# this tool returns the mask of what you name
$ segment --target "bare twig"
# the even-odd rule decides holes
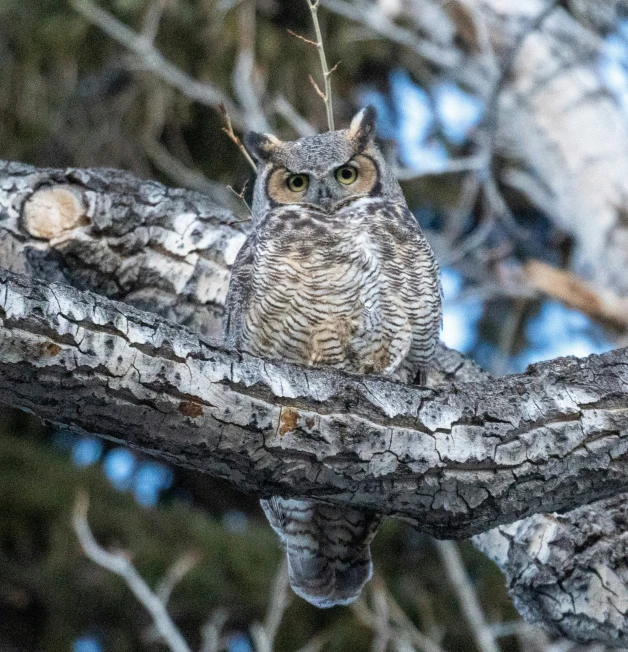
[[[323,99],[326,109],[328,126],[329,130],[334,130],[333,103],[331,84],[331,76],[339,64],[337,64],[331,69],[328,68],[326,57],[318,15],[318,9],[320,5],[320,0],[306,0],[310,10],[317,40],[315,41],[308,39],[289,30],[287,31],[292,35],[308,44],[316,47],[318,51],[323,75],[324,87],[324,93],[318,86],[311,75],[309,78],[318,95]]]
[[[488,146],[490,152],[493,148],[498,124],[498,112],[500,96],[512,73],[518,56],[524,43],[529,35],[540,29],[545,21],[553,12],[559,4],[559,0],[551,0],[543,10],[528,22],[518,35],[515,41],[504,57],[500,66],[499,72],[486,103],[485,112],[481,127],[491,137]]]
[[[422,633],[410,619],[403,609],[402,609],[389,591],[387,593],[388,605],[391,619],[399,631],[404,632],[411,642],[413,646],[421,652],[443,652],[442,648],[433,640],[429,637]]]
[[[417,629],[417,628],[407,615],[395,600],[391,593],[384,587],[385,594],[390,621],[393,625],[395,638],[404,638],[410,642],[412,646],[421,652],[443,652],[441,647]],[[363,597],[350,605],[353,612],[362,623],[375,630],[378,626],[378,617],[367,606]]]
[[[256,15],[256,7],[255,0],[242,0],[238,9],[238,50],[233,71],[233,92],[244,113],[247,128],[264,132],[271,131],[263,109],[261,99],[264,93],[261,81],[262,77],[255,65]]]
[[[224,104],[219,104],[218,108],[225,122],[226,126],[221,129],[236,145],[240,150],[254,171],[257,172],[257,167],[255,163],[238,136],[234,132],[230,116]]]
[[[231,204],[231,195],[226,190],[224,185],[209,179],[198,169],[190,168],[186,164],[170,153],[168,149],[153,137],[146,135],[143,140],[143,145],[147,156],[156,168],[175,182],[180,185],[203,193],[209,196],[221,205],[236,209],[235,205]]]
[[[153,43],[157,35],[162,16],[170,0],[154,0],[148,8],[143,18],[142,25],[142,36],[147,39],[150,43]]]
[[[217,109],[221,103],[227,108],[235,124],[239,127],[247,126],[244,118],[232,101],[223,91],[206,82],[200,82],[194,79],[165,59],[163,55],[155,48],[150,38],[145,35],[136,33],[126,25],[98,6],[91,0],[70,0],[70,4],[89,21],[98,27],[112,38],[138,57],[144,67],[168,84],[176,88],[188,98]]]
[[[523,270],[526,281],[534,288],[570,307],[575,309],[595,319],[625,331],[628,327],[628,298],[620,297],[609,291],[596,288],[572,272],[558,269],[546,263],[536,260],[530,260],[524,264]]]
[[[167,612],[164,602],[151,590],[130,561],[120,554],[114,554],[106,551],[98,545],[88,524],[87,515],[89,504],[89,498],[86,492],[80,490],[76,498],[72,516],[72,523],[80,544],[86,556],[95,563],[105,569],[121,577],[137,599],[148,611],[158,631],[166,644],[172,652],[192,652]]]
[[[221,633],[227,621],[228,615],[225,609],[219,608],[214,611],[208,621],[203,627],[201,631],[202,642],[200,652],[218,652],[221,648]]]
[[[459,599],[461,608],[470,627],[478,649],[484,652],[499,652],[499,648],[496,642],[494,634],[484,617],[478,598],[464,567],[457,545],[451,541],[435,541],[436,545],[448,577]]]
[[[387,591],[384,583],[379,577],[375,577],[372,582],[371,592],[373,608],[375,637],[371,646],[372,652],[386,652],[390,641],[393,636],[390,625],[390,617],[387,596]]]
[[[411,30],[397,25],[376,6],[372,3],[358,3],[354,1],[340,0],[319,0],[326,9],[352,20],[363,24],[376,33],[396,43],[409,47],[425,60],[436,65],[441,69],[453,68],[459,64],[459,55],[451,48],[441,47],[419,37]]]
[[[288,568],[286,558],[283,558],[281,562],[274,581],[273,589],[264,622],[264,628],[272,648],[272,645],[286,609],[290,602],[292,595],[288,590],[289,584]]]
[[[157,587],[155,593],[158,598],[162,601],[164,605],[167,605],[173,590],[188,572],[198,564],[201,555],[194,551],[189,551],[181,556],[168,570],[166,574]]]
[[[274,641],[279,627],[291,598],[291,594],[288,589],[289,585],[287,562],[284,558],[281,563],[277,572],[274,583],[265,618],[263,624],[255,623],[251,628],[251,635],[255,644],[256,652],[272,652],[274,648]]]
[[[445,161],[440,165],[418,171],[409,170],[405,168],[398,168],[395,173],[399,181],[411,181],[422,178],[426,176],[434,176],[448,174],[453,174],[470,171],[477,171],[483,169],[486,165],[485,157],[480,155],[471,156],[452,159]]]
[[[228,190],[236,196],[244,205],[249,213],[250,217],[242,220],[233,221],[229,223],[230,226],[236,224],[248,221],[252,218],[253,214],[251,208],[247,202],[245,198],[245,194],[248,182],[245,182],[240,192],[237,192],[232,186],[228,185],[226,186]]]

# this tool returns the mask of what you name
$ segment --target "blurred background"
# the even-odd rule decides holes
[[[378,110],[378,132],[391,163],[396,166],[409,203],[441,262],[445,300],[443,340],[497,375],[522,372],[529,364],[565,355],[585,356],[628,344],[628,11],[617,0],[321,0],[319,12],[329,66],[340,62],[332,77],[336,127],[345,127],[359,107],[372,103]],[[27,415],[3,408],[0,417],[0,652],[114,652],[164,649],[147,614],[121,580],[84,558],[69,521],[78,487],[91,495],[90,522],[100,544],[126,553],[153,588],[175,568],[187,570],[170,596],[169,611],[192,649],[263,650],[483,650],[464,611],[464,598],[451,582],[443,553],[430,538],[401,523],[387,521],[374,542],[376,577],[355,609],[316,610],[286,591],[277,539],[264,520],[255,497],[238,494],[222,482],[138,456],[130,450],[42,425]],[[246,161],[224,132],[218,104],[225,103],[237,133],[254,128],[291,139],[326,128],[325,108],[307,77],[321,78],[317,49],[291,35],[288,30],[313,38],[311,15],[305,0],[0,0],[0,158],[47,167],[117,167],[170,185],[199,189],[240,215],[244,207],[227,185],[241,191],[251,174]],[[585,650],[520,623],[499,571],[467,542],[457,548],[499,650],[530,652]]]

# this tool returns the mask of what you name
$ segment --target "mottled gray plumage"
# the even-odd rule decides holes
[[[229,344],[258,356],[356,372],[384,374],[405,382],[422,379],[437,346],[441,317],[441,300],[438,268],[430,248],[406,204],[398,183],[373,140],[374,111],[368,107],[354,118],[350,128],[284,143],[264,134],[251,134],[246,143],[259,163],[253,206],[254,228],[235,261],[227,300],[226,333]],[[261,503],[269,520],[287,549],[291,585],[296,593],[320,608],[354,601],[372,571],[369,545],[380,523],[380,516],[312,501],[274,497]]]

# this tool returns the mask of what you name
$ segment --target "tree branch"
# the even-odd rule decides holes
[[[72,7],[90,22],[96,26],[139,58],[142,64],[155,75],[178,90],[191,100],[218,109],[220,104],[225,105],[235,124],[240,128],[246,126],[245,117],[228,96],[221,90],[206,82],[199,82],[171,63],[157,50],[150,35],[137,33],[96,4],[91,0],[69,0]]]
[[[540,514],[474,537],[474,544],[495,561],[506,575],[507,583],[517,608],[526,621],[542,625],[551,632],[584,643],[600,642],[606,645],[625,649],[628,643],[628,497],[624,494],[602,502],[582,507],[563,515]]]
[[[103,549],[96,541],[88,523],[87,516],[89,501],[87,494],[81,492],[77,497],[72,516],[73,527],[82,548],[86,556],[95,563],[105,569],[121,577],[139,602],[145,607],[162,639],[171,652],[192,652],[169,615],[164,601],[152,591],[130,561],[122,554],[114,554]]]
[[[40,417],[112,439],[226,479],[243,489],[260,493],[314,497],[334,503],[349,504],[403,518],[440,537],[465,537],[537,512],[569,509],[619,492],[628,488],[628,409],[626,349],[584,359],[561,359],[537,366],[527,374],[430,389],[408,386],[385,379],[356,376],[266,361],[203,342],[185,328],[89,293],[4,272],[0,274],[0,403],[26,408]]]

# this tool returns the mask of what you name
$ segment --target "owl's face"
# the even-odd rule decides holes
[[[281,141],[267,134],[249,133],[245,140],[246,145],[258,162],[258,176],[254,192],[253,215],[258,218],[267,209],[286,204],[305,204],[316,207],[325,212],[330,212],[340,205],[344,206],[352,200],[367,197],[383,196],[393,200],[403,199],[400,188],[373,139],[374,135],[375,110],[368,106],[354,118],[349,129],[328,132],[294,141]]]

